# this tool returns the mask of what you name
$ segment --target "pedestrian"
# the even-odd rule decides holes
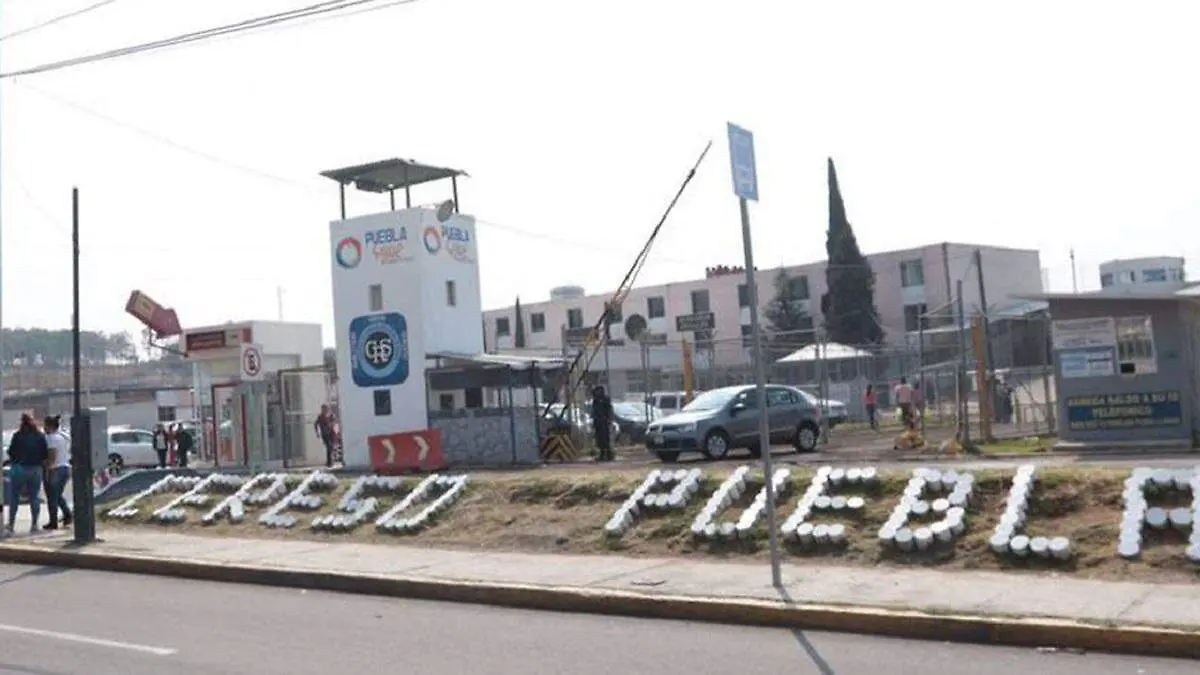
[[[153,435],[153,445],[158,457],[158,468],[162,469],[167,468],[167,459],[169,443],[167,431],[162,423],[156,425]]]
[[[912,388],[908,385],[906,377],[901,377],[898,384],[895,387],[893,393],[896,404],[900,411],[902,423],[907,427],[911,427],[912,423],[912,399],[913,395]]]
[[[595,442],[598,450],[598,461],[611,461],[615,459],[611,445],[611,425],[613,417],[613,410],[612,403],[603,386],[597,386],[592,390],[591,415]]]
[[[870,428],[878,432],[879,431],[877,419],[877,397],[872,384],[867,384],[866,389],[863,395],[863,401],[866,411]]]
[[[334,463],[334,445],[335,431],[334,427],[335,423],[334,419],[328,404],[321,404],[320,412],[314,423],[314,429],[317,435],[325,446],[326,456],[326,468],[332,468]]]
[[[188,430],[180,424],[177,424],[175,433],[176,437],[178,464],[179,468],[188,468],[190,456],[189,456],[194,446],[194,440]]]
[[[56,530],[59,526],[59,511],[62,515],[61,523],[64,527],[72,524],[71,510],[65,498],[65,489],[71,478],[71,454],[70,441],[61,429],[60,416],[46,416],[43,427],[49,452],[48,467],[45,478],[45,489],[49,522],[45,529]]]
[[[49,457],[49,450],[46,438],[38,428],[32,415],[28,412],[22,414],[20,426],[11,439],[7,454],[10,465],[10,485],[8,497],[10,506],[7,530],[10,534],[14,532],[16,517],[22,491],[28,492],[31,515],[31,532],[37,531],[40,506],[40,496],[45,466]]]

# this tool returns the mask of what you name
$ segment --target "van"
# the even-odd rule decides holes
[[[687,399],[687,392],[679,391],[654,392],[646,397],[646,401],[652,406],[661,410],[666,415],[674,414],[680,411],[686,403]],[[700,394],[698,390],[693,396]]]

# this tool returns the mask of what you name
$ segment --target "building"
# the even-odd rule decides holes
[[[1177,284],[1186,282],[1185,261],[1183,257],[1150,257],[1146,258],[1109,260],[1099,266],[1101,289],[1124,286],[1138,286],[1146,284]]]
[[[632,289],[616,314],[608,358],[611,369],[663,368],[678,367],[682,338],[697,342],[697,367],[747,367],[751,361],[744,337],[751,331],[743,268],[722,266],[706,270],[705,278]],[[964,281],[964,305],[968,314],[979,309],[979,285],[973,258],[979,250],[989,306],[1012,303],[1011,297],[1040,293],[1043,289],[1039,252],[1031,250],[948,243],[871,255],[866,258],[876,274],[875,302],[889,347],[911,344],[907,334],[917,331],[919,316],[945,309],[954,295],[956,280]],[[521,301],[526,349],[555,353],[578,345],[599,319],[611,294],[586,294],[578,285],[553,289],[549,300],[538,302]],[[820,323],[820,297],[826,292],[825,261],[784,267],[814,322],[814,330]],[[487,348],[496,351],[513,350],[516,331],[514,306],[484,312]],[[624,321],[636,314],[646,319],[649,363],[645,363],[640,350],[625,344]],[[679,330],[681,317],[712,313],[712,335]],[[780,268],[756,271],[762,306],[774,296],[774,282]]]
[[[1200,428],[1200,325],[1200,284],[1164,283],[1116,286],[1091,293],[1037,295],[1048,302],[1051,316],[1060,443],[1067,446],[1148,448],[1156,444],[1191,446]]]

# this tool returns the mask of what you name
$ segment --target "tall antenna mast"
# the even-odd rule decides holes
[[[1076,270],[1076,261],[1073,247],[1070,251],[1070,261],[1073,290],[1074,293],[1078,293],[1078,286]]]

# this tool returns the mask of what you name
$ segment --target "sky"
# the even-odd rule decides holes
[[[184,326],[275,318],[323,324],[326,344],[334,341],[327,223],[338,215],[337,189],[319,171],[397,156],[466,170],[459,188],[462,211],[477,215],[484,308],[544,300],[552,286],[571,283],[596,293],[615,287],[706,142],[714,146],[658,240],[638,284],[700,278],[706,266],[743,262],[737,203],[732,191],[724,124],[731,120],[755,132],[760,202],[751,206],[756,263],[760,268],[822,259],[827,218],[825,159],[832,156],[859,244],[866,253],[951,241],[1038,249],[1053,291],[1071,289],[1070,251],[1074,248],[1080,289],[1098,287],[1098,263],[1115,257],[1185,255],[1191,278],[1200,278],[1200,195],[1200,96],[1193,70],[1200,61],[1200,6],[1192,2],[870,2],[780,2],[776,0],[608,0],[600,4],[540,0],[421,0],[397,7],[0,81],[0,211],[3,326],[65,328],[71,319],[70,192],[81,189],[82,326],[102,331],[141,330],[122,309],[130,291],[137,288],[178,312]],[[119,0],[82,16],[0,42],[0,73],[309,4],[314,0]],[[3,0],[0,35],[91,4],[95,0]],[[357,216],[387,208],[380,198],[352,192],[348,211]],[[448,198],[447,185],[414,190],[416,204]]]

